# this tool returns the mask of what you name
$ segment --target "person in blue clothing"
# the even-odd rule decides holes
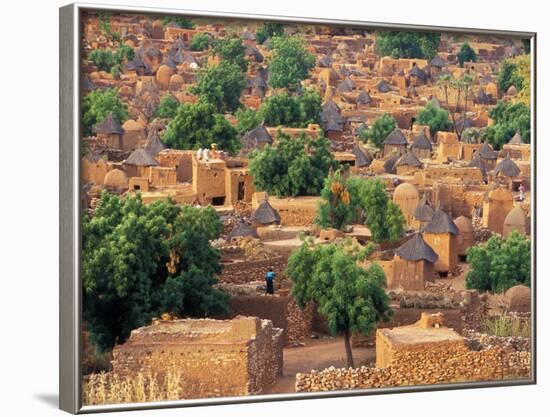
[[[275,278],[276,274],[271,267],[268,271],[265,276],[266,284],[266,294],[270,294],[273,295],[274,293],[274,289],[273,282]]]

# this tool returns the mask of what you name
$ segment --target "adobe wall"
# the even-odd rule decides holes
[[[245,296],[232,296],[230,302],[230,309],[232,317],[239,316],[250,316],[272,321],[274,327],[282,329],[281,343],[285,346],[292,346],[304,342],[310,335],[312,326],[313,310],[312,306],[306,306],[303,310],[298,307],[292,296],[277,296],[247,295]]]
[[[239,260],[223,264],[223,271],[218,277],[220,282],[239,284],[248,283],[254,281],[263,281],[269,268],[273,268],[273,270],[276,274],[275,284],[277,289],[277,281],[283,278],[287,263],[287,257],[279,256],[269,259],[252,261],[248,260]]]
[[[393,273],[389,278],[387,275],[387,288],[401,288],[405,290],[418,291],[424,291],[426,281],[434,282],[435,278],[433,264],[425,261],[418,261],[416,262],[403,259],[396,255],[393,262]]]
[[[320,371],[314,371],[310,373],[300,373],[296,375],[296,392],[313,392],[333,390],[407,386],[420,385],[480,381],[488,381],[525,378],[529,377],[531,367],[530,352],[507,352],[503,349],[498,347],[479,351],[470,351],[464,346],[458,346],[454,344],[441,344],[433,347],[425,346],[413,351],[396,352],[389,366],[385,368],[375,368],[367,367],[343,369],[330,368]]]
[[[192,326],[183,334],[169,328],[173,322],[167,322],[166,330],[162,329],[165,323],[157,324],[133,331],[127,342],[113,348],[112,372],[122,377],[152,372],[162,379],[167,369],[174,366],[181,374],[181,398],[198,398],[258,394],[264,392],[282,372],[282,330],[273,327],[271,322],[249,317],[241,317],[230,321],[210,320],[182,320],[177,322],[193,322]],[[161,330],[151,333],[157,326]]]
[[[440,234],[424,233],[424,241],[438,254],[438,259],[435,263],[434,267],[435,271],[442,272],[449,272],[454,270],[458,263],[458,252],[457,237],[449,233]]]
[[[304,226],[313,224],[313,222],[317,214],[318,205],[321,201],[320,197],[308,197],[286,198],[281,198],[269,197],[269,202],[278,212],[281,218],[281,224],[287,226]]]
[[[436,206],[440,205],[441,209],[447,212],[453,217],[457,217],[462,216],[471,217],[473,209],[477,207],[482,207],[483,203],[483,196],[488,187],[484,186],[466,186],[463,184],[454,184],[438,182],[433,184],[433,199],[432,203]]]

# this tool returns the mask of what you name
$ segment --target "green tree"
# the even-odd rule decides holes
[[[194,29],[195,25],[191,19],[186,18],[182,16],[166,16],[161,19],[164,26],[172,23],[175,24],[180,28],[185,29]]]
[[[395,120],[389,113],[384,113],[376,119],[371,127],[361,132],[360,137],[363,141],[367,141],[378,148],[382,148],[384,141],[389,134],[395,129],[397,125]]]
[[[267,98],[261,106],[260,111],[261,116],[267,125],[272,126],[279,126],[296,127],[300,124],[301,116],[301,111],[299,103],[296,99],[285,92],[283,92]]]
[[[269,71],[270,75],[269,82],[270,86],[274,88],[285,88],[293,90],[299,87],[302,80],[308,78],[311,70],[315,65],[315,57],[307,51],[304,39],[296,35],[294,36],[277,36],[272,38],[270,44],[272,51],[272,56],[269,63]]]
[[[449,113],[445,109],[433,107],[432,103],[430,101],[423,110],[419,112],[416,119],[416,123],[420,125],[428,125],[432,136],[438,131],[446,131],[453,125],[449,119]]]
[[[235,115],[237,122],[236,129],[239,134],[242,135],[258,126],[262,123],[262,118],[259,112],[249,108],[243,109],[238,109]]]
[[[280,23],[270,22],[266,22],[260,26],[257,30],[256,35],[256,40],[258,44],[262,44],[269,38],[276,36],[282,36],[284,33],[284,26]]]
[[[219,149],[234,153],[238,151],[240,147],[240,142],[237,137],[237,132],[225,118],[223,115],[215,112],[215,108],[210,104],[202,102],[193,104],[187,103],[181,104],[178,108],[175,116],[168,125],[163,137],[164,142],[170,147],[177,149],[196,149],[200,147],[210,148],[212,143],[216,143]]]
[[[321,194],[322,201],[319,206],[315,222],[324,228],[330,227],[342,230],[354,222],[363,223],[370,229],[373,242],[381,242],[385,241],[396,242],[402,237],[404,230],[404,217],[399,207],[391,201],[385,192],[384,185],[377,179],[365,179],[355,176],[344,179],[341,172],[337,171],[326,179]]]
[[[156,110],[155,115],[161,118],[173,118],[176,116],[178,107],[179,107],[180,103],[174,95],[168,94],[160,100],[159,106]]]
[[[190,42],[190,49],[193,51],[202,51],[208,49],[210,43],[210,39],[207,33],[200,33],[193,36],[193,37]]]
[[[376,32],[376,50],[379,55],[386,56],[390,56],[394,58],[414,58],[431,59],[436,55],[440,40],[441,35],[437,33],[409,32],[398,30],[400,31],[380,31]]]
[[[124,62],[130,61],[134,59],[134,49],[131,47],[125,44],[121,44],[117,49],[114,55],[115,62],[118,64],[122,64]]]
[[[485,138],[492,144],[494,149],[498,150],[511,139],[514,134],[519,131],[524,142],[529,144],[530,140],[530,124],[531,120],[529,107],[521,102],[499,101],[489,112],[489,116],[495,123],[485,129]]]
[[[123,198],[104,192],[93,217],[85,215],[82,222],[83,240],[82,264],[83,276],[83,312],[86,325],[91,332],[92,340],[100,350],[108,349],[116,343],[123,343],[134,328],[147,324],[153,316],[166,312],[186,316],[201,317],[211,314],[220,314],[227,311],[228,295],[212,287],[216,282],[215,274],[221,271],[219,251],[209,244],[209,240],[218,237],[222,227],[216,212],[211,208],[180,207],[167,200],[145,205],[139,196]]]
[[[318,195],[323,187],[324,180],[328,174],[331,167],[335,167],[336,163],[330,151],[330,141],[321,135],[316,138],[306,138],[303,134],[297,138],[292,138],[279,132],[275,147],[268,145],[261,150],[253,152],[251,156],[250,169],[256,189],[266,191],[271,195],[281,196]]]
[[[500,91],[504,93],[513,85],[517,91],[521,90],[523,86],[523,79],[518,71],[518,66],[514,60],[504,60],[500,69],[497,80],[497,84]]]
[[[88,57],[91,62],[96,66],[99,71],[103,71],[110,72],[113,65],[115,65],[115,58],[113,53],[111,50],[103,49],[96,49],[91,51]]]
[[[466,276],[466,288],[471,289],[476,289],[482,292],[487,291],[494,293],[504,292],[509,288],[516,285],[523,285],[530,286],[531,274],[531,264],[530,241],[515,231],[506,238],[494,235],[486,243],[471,247],[468,252],[467,260],[470,265],[470,270]]]
[[[295,97],[295,100],[297,100],[300,110],[300,116],[299,127],[307,127],[308,124],[321,124],[322,102],[321,97],[317,91],[313,88],[309,88],[305,89],[301,95]]]
[[[92,127],[96,124],[102,121],[107,117],[108,113],[112,113],[114,118],[122,123],[127,119],[128,115],[127,105],[121,100],[115,89],[97,89],[84,96],[82,103],[82,114],[83,134],[87,136],[92,135]]]
[[[219,57],[221,61],[225,61],[237,65],[244,72],[248,69],[248,64],[245,58],[245,48],[240,39],[236,38],[222,38],[224,39],[219,39],[213,42],[213,46],[211,50],[211,55]]]
[[[461,46],[461,47],[457,55],[457,58],[461,66],[463,66],[464,62],[477,62],[478,56],[474,49],[466,42],[464,42]]]
[[[358,261],[366,258],[373,247],[359,249],[349,244],[343,245],[328,244],[314,246],[306,241],[299,250],[293,252],[289,259],[286,272],[293,282],[292,293],[298,305],[302,308],[310,302],[316,302],[319,313],[326,317],[329,329],[332,334],[343,334],[348,367],[354,367],[353,355],[350,341],[351,333],[370,334],[380,321],[386,321],[394,314],[389,305],[389,299],[384,290],[386,282],[385,274],[380,266],[375,264],[366,269],[357,265]]]
[[[240,105],[240,97],[246,85],[246,78],[244,74],[237,65],[223,61],[217,65],[209,66],[198,74],[197,80],[197,84],[190,89],[191,92],[199,96],[200,100],[213,105],[217,112],[234,112]]]

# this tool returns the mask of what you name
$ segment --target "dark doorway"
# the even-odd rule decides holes
[[[212,200],[212,205],[215,206],[223,206],[225,202],[225,196],[221,197],[213,197]]]
[[[244,200],[245,196],[245,186],[244,182],[240,181],[238,184],[237,200],[240,201]]]

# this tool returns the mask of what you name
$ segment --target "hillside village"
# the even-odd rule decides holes
[[[353,28],[167,16],[111,15],[90,12],[83,17],[82,60],[82,165],[84,328],[84,400],[90,404],[200,398],[529,378],[531,371],[531,167],[528,47],[521,39],[455,34],[421,34],[432,51],[406,49],[416,41],[391,32]],[[270,271],[275,278],[271,285],[265,279]]]

